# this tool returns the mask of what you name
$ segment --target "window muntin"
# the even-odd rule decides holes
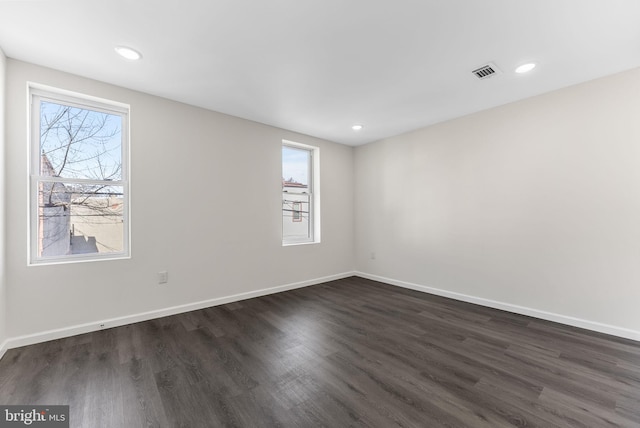
[[[30,215],[30,260],[31,264],[88,260],[128,257],[129,252],[127,156],[128,152],[128,106],[67,93],[31,88],[31,115],[30,178],[31,182]]]
[[[315,242],[316,217],[314,214],[316,206],[316,199],[314,177],[314,159],[317,148],[291,143],[282,145],[282,235],[283,245],[291,244]]]

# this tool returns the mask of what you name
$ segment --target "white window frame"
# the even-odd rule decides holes
[[[286,140],[282,140],[281,151],[283,146],[287,146],[296,149],[306,150],[310,152],[310,161],[309,182],[307,191],[310,195],[309,219],[310,227],[310,236],[306,238],[298,238],[296,239],[284,237],[284,227],[281,232],[283,246],[288,246],[321,243],[320,218],[320,151],[319,147],[308,145]],[[281,191],[281,199],[283,193]]]
[[[28,179],[29,190],[28,223],[28,266],[68,263],[127,259],[131,258],[130,189],[130,152],[129,148],[130,132],[130,106],[127,104],[74,92],[36,83],[28,82],[28,158],[29,162]],[[72,182],[98,185],[108,183],[113,186],[121,186],[123,190],[123,248],[122,252],[80,254],[55,256],[38,256],[38,185],[39,181],[57,182],[66,183]],[[42,100],[97,111],[120,116],[122,121],[121,136],[121,180],[115,181],[65,178],[57,177],[44,177],[40,175],[40,104]]]

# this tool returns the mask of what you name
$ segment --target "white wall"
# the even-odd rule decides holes
[[[5,205],[5,162],[4,158],[5,148],[5,86],[6,64],[6,57],[0,48],[0,358],[4,352],[5,340],[7,339],[6,330],[7,312],[5,280]]]
[[[640,298],[640,143],[640,70],[634,70],[462,118],[355,149],[351,148],[9,59],[7,63],[5,175],[6,217],[4,280],[0,282],[0,342],[39,333],[150,311],[352,272],[355,253],[356,268],[367,276],[489,304],[640,339],[640,317],[636,309]],[[131,104],[132,130],[132,260],[27,267],[27,146],[26,125],[27,80]],[[321,147],[322,244],[281,247],[281,198],[280,146],[282,138]],[[169,285],[156,285],[156,272],[169,270]]]
[[[205,110],[29,64],[8,59],[7,76],[7,201],[7,249],[8,319],[8,335],[13,338],[118,317],[346,273],[353,271],[353,188],[343,184],[353,182],[353,148]],[[128,260],[27,267],[27,80],[131,104],[131,187],[132,259]],[[322,244],[281,247],[281,143],[283,139],[321,147]],[[168,269],[170,282],[165,286],[156,285],[156,272]]]
[[[640,339],[640,110],[640,68],[462,118],[356,148],[356,269],[377,278],[382,277],[404,286],[437,288],[436,292]]]

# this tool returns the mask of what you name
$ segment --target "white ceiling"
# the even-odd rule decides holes
[[[640,66],[640,0],[627,0],[187,0],[0,0],[0,46],[8,57],[50,67],[205,108],[350,145],[358,145],[609,74]],[[140,62],[128,62],[114,54],[114,45],[129,45],[145,56]],[[502,73],[487,80],[478,80],[470,71],[489,62],[496,64]],[[526,76],[513,73],[514,67],[528,61],[538,62],[538,67]],[[350,128],[353,123],[364,123],[364,130],[355,133]]]

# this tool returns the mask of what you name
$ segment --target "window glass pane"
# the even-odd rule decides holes
[[[311,152],[308,150],[292,148],[293,147],[283,146],[282,151],[282,163],[283,185],[286,185],[293,189],[297,186],[300,191],[307,191],[310,179],[310,164]]]
[[[311,151],[287,146],[282,146],[282,153],[282,216],[283,242],[303,242],[312,239],[312,223],[310,214],[311,206]]]
[[[124,252],[123,186],[86,185],[67,183],[38,181],[38,257],[45,257],[95,253],[105,254]]]
[[[109,180],[118,181],[122,179],[122,119],[120,115],[95,111],[88,109],[75,107],[42,100],[40,104],[40,174],[46,176],[99,180]]]
[[[311,237],[311,226],[309,213],[310,201],[310,194],[300,194],[283,192],[283,241],[303,241]]]

